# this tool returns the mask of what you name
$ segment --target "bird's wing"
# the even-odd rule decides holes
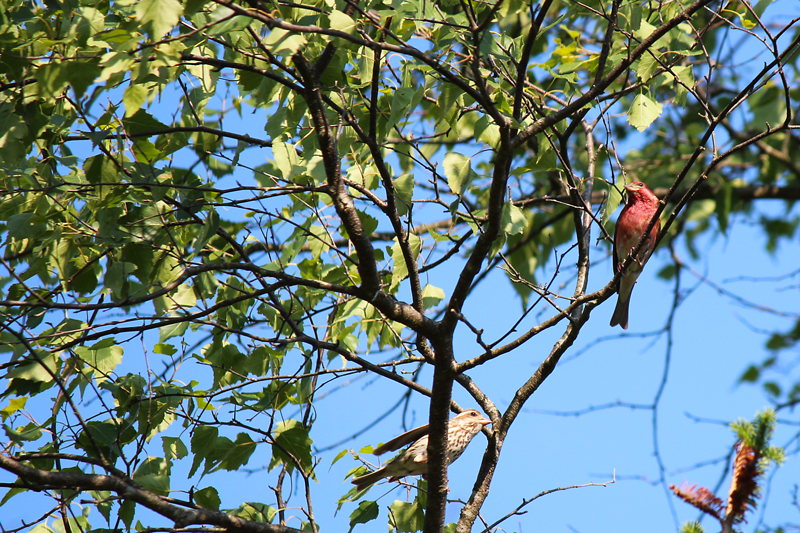
[[[655,247],[655,245],[658,240],[659,234],[660,236],[661,226],[661,222],[660,217],[656,222],[656,223],[652,232],[651,235],[653,239],[653,247]]]
[[[656,222],[639,254],[639,258],[642,265],[647,262],[647,261],[653,252],[661,229],[661,222],[659,218]]]
[[[389,451],[394,451],[408,444],[417,440],[423,436],[429,433],[429,425],[427,424],[408,431],[380,446],[373,451],[373,455],[380,455]]]

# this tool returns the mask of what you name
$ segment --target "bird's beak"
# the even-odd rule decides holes
[[[491,424],[491,420],[487,419],[488,418],[483,418],[480,422],[481,425],[484,426]]]
[[[639,187],[633,184],[628,184],[624,186],[625,191],[628,193],[633,193],[639,190]]]

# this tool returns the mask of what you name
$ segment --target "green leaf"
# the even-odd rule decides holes
[[[0,501],[0,506],[4,505],[14,496],[18,494],[23,493],[28,491],[28,489],[21,487],[15,487],[9,489]],[[39,525],[30,530],[29,529],[29,533],[49,533],[52,531],[43,524],[39,524]]]
[[[123,103],[125,106],[125,118],[135,115],[146,101],[148,93],[146,89],[140,85],[132,82],[129,87],[125,91],[123,97]]]
[[[410,111],[409,105],[414,97],[416,92],[415,89],[407,87],[402,87],[394,91],[392,100],[390,117],[387,122],[386,129],[387,131],[391,130],[401,117],[407,115]]]
[[[138,267],[133,263],[117,261],[111,264],[108,268],[105,275],[104,282],[107,288],[111,290],[112,294],[117,301],[128,295],[123,290],[128,280],[129,275],[135,271]]]
[[[132,134],[168,129],[166,125],[156,119],[145,111],[141,109],[131,117],[125,117],[122,122],[128,132]]]
[[[471,159],[463,155],[456,152],[448,152],[443,160],[444,172],[448,182],[448,186],[454,194],[460,195],[462,191],[474,177],[474,173],[470,165]]]
[[[435,306],[444,299],[445,295],[444,291],[439,288],[429,284],[424,287],[422,296],[423,298],[423,302],[426,308],[430,308]]]
[[[217,448],[218,433],[218,429],[213,426],[200,425],[195,428],[191,440],[191,450],[195,455],[192,467],[189,473],[189,477],[193,476],[200,464],[206,461],[205,471],[209,468],[208,462]]]
[[[136,4],[136,16],[137,20],[145,29],[149,35],[152,41],[158,41],[178,23],[183,12],[183,8],[181,4],[178,0],[139,0]]]
[[[27,441],[35,441],[42,437],[42,432],[39,426],[32,422],[17,429],[13,429],[13,428],[4,424],[3,427],[8,438],[15,443],[21,443]]]
[[[264,45],[269,48],[272,53],[282,55],[291,55],[297,52],[301,47],[305,45],[307,41],[306,37],[301,34],[289,32],[280,28],[273,28],[264,41]]]
[[[500,143],[500,128],[487,113],[477,120],[474,126],[474,133],[476,138],[480,141],[494,148],[498,147]]]
[[[393,264],[392,278],[390,288],[393,291],[401,281],[408,277],[408,268],[399,243],[395,237],[393,246],[391,248],[391,253]],[[421,247],[421,238],[413,233],[407,234],[409,248],[415,260],[418,258]]]
[[[635,31],[640,28],[642,17],[642,7],[636,4],[626,3],[620,7],[620,13],[621,17],[624,22],[624,29],[628,31]]]
[[[183,270],[176,258],[171,255],[165,254],[155,261],[153,273],[155,279],[165,285],[170,283],[178,278],[182,275]],[[171,306],[167,306],[169,309]]]
[[[298,466],[295,458],[299,462],[302,469],[306,474],[311,474],[313,466],[311,448],[312,440],[307,429],[297,420],[290,419],[278,423],[273,431],[274,444],[273,445],[273,457],[270,465],[270,469],[279,464],[285,464],[290,472]]]
[[[21,213],[11,216],[6,227],[8,232],[8,236],[16,240],[31,239],[37,238],[46,230],[45,219],[34,213]]]
[[[67,74],[70,86],[75,92],[78,97],[82,98],[86,91],[96,80],[101,74],[103,70],[101,66],[93,59],[88,61],[78,61],[70,63],[70,68]]]
[[[84,515],[78,515],[74,514],[65,519],[63,515],[61,519],[54,520],[51,524],[53,530],[57,533],[71,533],[75,531],[86,531],[90,529],[87,517],[88,509],[84,508]]]
[[[332,461],[331,466],[332,466],[342,458],[347,455],[348,451],[348,449],[343,449]]]
[[[121,503],[118,513],[118,516],[126,526],[126,528],[130,531],[133,520],[135,513],[135,501],[127,499]]]
[[[643,40],[649,37],[656,29],[656,27],[650,24],[646,20],[641,20],[639,28],[634,32],[634,36],[639,40]],[[662,36],[655,42],[651,48],[653,50],[667,46],[668,42],[664,36]]]
[[[218,213],[215,211],[211,211],[206,218],[205,222],[194,243],[193,246],[195,253],[200,253],[212,238],[214,238],[220,227],[220,219]]]
[[[660,66],[657,56],[651,53],[646,53],[641,56],[637,70],[637,76],[644,82],[649,81]]]
[[[39,67],[36,72],[36,78],[41,91],[48,96],[54,97],[61,93],[69,84],[69,70],[75,66],[68,62],[63,62],[55,60],[44,64]]]
[[[605,207],[603,211],[603,216],[602,221],[604,226],[608,228],[608,222],[612,214],[616,211],[620,204],[623,196],[619,186],[616,187],[611,184],[607,184],[608,199],[607,199]]]
[[[165,453],[165,456],[171,459],[182,459],[188,455],[188,450],[180,438],[176,437],[172,437],[162,436],[162,447]]]
[[[693,70],[691,65],[685,66],[676,66],[672,67],[672,71],[677,78],[675,81],[675,88],[676,94],[675,99],[675,103],[681,105],[685,103],[689,88],[692,88],[695,84]],[[679,80],[682,83],[678,83]]]
[[[754,365],[750,365],[747,369],[738,380],[739,383],[746,382],[750,382],[752,383],[758,381],[760,375],[760,371],[758,367]]]
[[[642,132],[659,117],[662,111],[662,105],[640,92],[635,98],[628,112],[628,122],[637,129]]]
[[[92,370],[94,376],[99,384],[110,377],[110,374],[122,360],[124,350],[122,346],[114,345],[109,346],[99,343],[89,348],[82,346],[76,347],[74,351]],[[113,339],[106,339],[114,343]]]
[[[230,471],[238,470],[242,466],[248,463],[250,456],[256,451],[256,444],[246,433],[239,433],[236,440],[226,454],[220,463],[220,468]]]
[[[502,250],[506,243],[507,237],[505,233],[502,233],[493,241],[489,252],[489,256],[493,257]]]
[[[764,382],[762,385],[766,393],[774,399],[780,398],[781,394],[781,388],[778,383],[772,381]]]
[[[157,353],[170,356],[177,353],[177,349],[171,344],[164,344],[160,343],[153,346],[154,353]]]
[[[354,511],[350,514],[350,529],[351,533],[355,525],[366,523],[377,518],[379,511],[379,507],[376,501],[362,501]]]
[[[792,345],[792,344],[786,335],[781,334],[777,333],[773,333],[770,337],[766,343],[766,349],[773,351],[778,351],[786,348]]]
[[[9,417],[17,411],[24,408],[28,398],[26,397],[21,397],[17,398],[9,398],[9,405],[1,410],[0,411],[0,416],[2,417],[2,421],[6,421]]]
[[[229,8],[223,5],[219,5],[212,13],[210,19],[213,21],[222,21],[212,26],[205,31],[209,35],[223,35],[227,33],[242,30],[252,23],[252,18],[240,15],[229,18],[234,12]]]
[[[133,480],[141,485],[147,490],[163,496],[168,496],[170,488],[170,462],[164,458],[148,457],[134,473]]]
[[[785,122],[787,117],[786,103],[783,94],[781,86],[773,82],[769,82],[757,90],[757,91],[748,101],[752,115],[751,127],[761,129],[767,126],[774,127]]]
[[[169,297],[171,311],[188,309],[196,305],[197,299],[192,287],[187,284],[183,284],[178,286]]]
[[[397,211],[400,216],[404,216],[410,212],[411,208],[415,182],[412,174],[404,174],[394,180],[394,185]]]
[[[189,320],[172,323],[159,328],[159,344],[163,344],[168,339],[181,336],[185,333],[189,324]]]
[[[329,16],[330,24],[330,28],[350,34],[354,34],[356,29],[356,23],[351,16],[349,16],[343,12],[334,9]]]
[[[397,533],[415,533],[422,530],[424,522],[424,510],[420,507],[416,501],[410,503],[397,500],[390,505],[390,527],[394,528]]]
[[[119,183],[118,174],[119,170],[112,159],[101,154],[87,158],[83,166],[84,171],[89,182],[96,184],[101,183]]]
[[[663,280],[668,281],[672,280],[676,276],[677,270],[674,264],[667,264],[657,272],[657,277]]]
[[[377,229],[379,222],[375,217],[373,217],[365,212],[360,210],[356,210],[357,213],[362,225],[364,232],[369,235],[373,234]]]
[[[528,221],[523,210],[509,202],[505,202],[503,206],[501,217],[501,222],[504,232],[508,235],[514,235],[523,233],[527,226]]]
[[[111,491],[89,491],[89,492],[96,502],[97,508],[99,512],[108,523],[110,523],[111,516],[111,512],[113,505],[113,500]],[[101,533],[102,530],[93,529],[94,532]]]
[[[219,510],[221,503],[217,490],[213,487],[207,487],[194,492],[194,498],[196,503],[202,507],[215,510]]]
[[[304,169],[300,164],[296,146],[288,143],[278,142],[274,142],[272,148],[275,164],[281,173],[282,177],[288,180],[293,180],[295,176],[303,173]]]
[[[717,195],[715,209],[719,226],[723,234],[727,234],[728,227],[732,203],[733,191],[733,185],[728,181],[724,181],[721,186],[718,194]]]
[[[265,524],[271,524],[274,520],[279,511],[270,506],[262,503],[253,502],[249,502],[244,504],[232,512],[230,513],[233,515],[247,520],[253,522]]]
[[[744,26],[749,29],[750,29],[756,26],[758,22],[755,17],[761,17],[768,6],[772,4],[775,0],[760,0],[752,7],[752,11],[743,7],[745,11],[744,18],[740,17]]]
[[[43,350],[36,350],[38,355],[44,366],[37,361],[19,362],[12,367],[10,371],[8,371],[4,377],[7,379],[22,379],[30,381],[48,383],[53,381],[53,375],[57,373],[57,367],[53,355],[47,353]]]

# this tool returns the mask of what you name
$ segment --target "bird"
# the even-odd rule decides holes
[[[626,196],[625,205],[616,223],[613,246],[613,257],[615,274],[620,272],[625,261],[639,242],[659,207],[658,197],[643,183],[636,181],[625,186]],[[645,264],[653,252],[661,227],[659,219],[650,232],[639,252],[619,279],[617,303],[610,322],[611,326],[619,325],[626,330],[628,326],[629,307],[631,292]]]
[[[426,479],[428,470],[428,441],[429,425],[426,424],[405,433],[376,448],[372,454],[380,455],[388,451],[394,451],[414,440],[413,444],[382,467],[370,473],[356,477],[352,481],[359,492],[365,490],[378,481],[387,477],[393,482],[410,475],[419,475]],[[469,443],[485,425],[491,424],[491,420],[483,416],[476,409],[467,409],[449,420],[446,456],[446,464],[449,465],[461,455]]]

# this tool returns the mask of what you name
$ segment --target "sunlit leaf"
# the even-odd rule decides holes
[[[633,126],[640,131],[646,130],[660,115],[662,111],[662,105],[641,92],[634,99],[628,111],[628,122]]]
[[[470,158],[455,152],[449,152],[444,159],[444,172],[451,190],[455,194],[461,194],[462,190],[469,182],[472,178],[474,174],[470,165]]]

